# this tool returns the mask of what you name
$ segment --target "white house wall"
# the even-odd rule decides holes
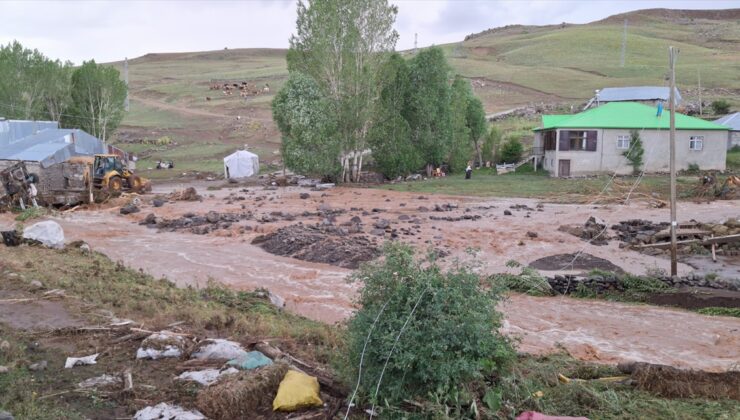
[[[622,155],[625,149],[617,149],[617,140],[619,135],[630,135],[630,129],[597,129],[597,151],[545,151],[543,166],[552,176],[558,176],[559,160],[570,160],[570,176],[580,176],[615,172],[621,175],[632,174],[632,168],[626,158]],[[726,152],[728,135],[727,131],[713,130],[676,130],[676,164],[678,170],[688,169],[689,164],[697,164],[701,170],[717,170],[724,171],[726,167]],[[670,159],[669,130],[641,130],[640,134],[645,152],[643,158],[645,172],[669,172]],[[688,149],[691,136],[704,136],[703,148],[700,152]],[[569,128],[562,131],[588,131],[593,129]],[[561,130],[558,130],[556,143],[559,148]]]

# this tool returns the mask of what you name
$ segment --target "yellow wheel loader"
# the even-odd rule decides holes
[[[95,190],[101,190],[111,192],[129,191],[140,192],[151,188],[150,181],[135,174],[124,165],[119,156],[111,154],[99,154],[92,157],[77,157],[70,159],[70,162],[77,163],[85,163],[90,165],[91,173],[86,174],[86,181],[89,182],[92,178],[92,188]]]

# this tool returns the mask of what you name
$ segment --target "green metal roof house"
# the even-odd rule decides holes
[[[631,174],[632,168],[622,154],[630,148],[630,132],[636,130],[640,135],[644,147],[643,168],[646,172],[669,172],[669,130],[670,118],[668,109],[659,114],[658,108],[634,102],[611,102],[578,114],[568,115],[542,115],[542,127],[535,129],[534,156],[552,176],[568,177],[606,173]],[[676,112],[675,116],[676,136],[676,160],[678,169],[687,169],[690,164],[696,164],[703,170],[724,170],[726,161],[727,127]]]

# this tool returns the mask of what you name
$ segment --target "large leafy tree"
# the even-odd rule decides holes
[[[485,111],[482,102],[475,96],[470,88],[468,82],[468,98],[466,114],[466,123],[469,130],[470,140],[476,152],[479,164],[483,165],[483,148],[482,139],[487,131],[487,124]]]
[[[51,60],[38,51],[25,48],[16,40],[6,45],[0,46],[0,115],[10,118],[23,119],[46,119],[59,121],[70,99],[70,79],[72,66],[70,62],[63,63],[58,60]]]
[[[383,174],[390,178],[394,178],[400,175],[406,175],[419,169],[424,164],[418,152],[411,141],[409,124],[405,117],[404,113],[407,109],[409,90],[409,68],[407,63],[399,54],[394,53],[385,64],[381,73],[382,88],[376,112],[376,121],[369,133],[369,142],[373,152],[373,157],[378,168]]]
[[[427,174],[430,175],[433,168],[443,163],[450,152],[452,141],[452,127],[450,115],[450,87],[448,83],[449,68],[443,52],[440,47],[433,47],[420,52],[410,61],[410,90],[406,113],[411,131],[411,140],[426,166]]]
[[[467,122],[468,103],[472,97],[472,93],[468,81],[460,76],[456,76],[451,86],[450,103],[450,119],[452,136],[450,146],[449,162],[450,170],[455,172],[464,170],[472,155],[471,130]]]
[[[92,61],[84,62],[81,67],[77,68],[72,75],[71,103],[65,119],[66,124],[79,127],[104,141],[115,131],[123,117],[124,105],[127,89],[126,84],[121,80],[118,70],[109,66],[99,65]]]
[[[312,78],[294,71],[285,85],[278,93],[272,103],[273,117],[282,135],[282,155],[286,166],[302,173],[320,176],[338,177],[342,169],[338,157],[340,153],[341,145],[336,132],[336,113],[332,111],[332,103],[322,93],[317,83]]]
[[[313,0],[309,3],[299,0],[297,11],[297,30],[290,40],[290,48],[287,56],[289,73],[299,72],[314,80],[322,93],[332,104],[331,108],[336,114],[336,128],[341,144],[340,156],[342,169],[342,181],[356,181],[362,168],[362,152],[367,148],[368,134],[376,120],[374,113],[380,94],[379,73],[389,53],[394,50],[398,35],[393,26],[398,9],[384,0]]]

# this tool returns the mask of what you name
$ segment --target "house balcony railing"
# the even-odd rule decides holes
[[[544,148],[545,147],[532,147],[530,150],[530,155],[533,156],[544,156],[545,153]]]

